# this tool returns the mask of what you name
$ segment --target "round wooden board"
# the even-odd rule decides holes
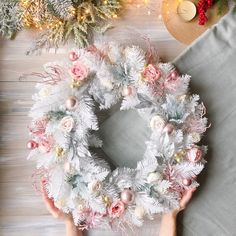
[[[221,15],[218,15],[218,4],[214,4],[214,6],[207,11],[208,22],[203,26],[198,24],[198,14],[192,21],[188,22],[185,22],[177,13],[177,8],[181,0],[163,0],[162,5],[162,15],[163,21],[170,34],[180,42],[185,44],[189,44],[197,38],[203,33],[210,27],[218,22],[220,18],[228,12],[228,7],[224,7],[224,9]],[[190,0],[196,4],[198,1]]]

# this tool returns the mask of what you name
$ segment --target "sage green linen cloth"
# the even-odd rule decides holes
[[[222,19],[220,23],[207,32],[177,58],[175,59],[174,63],[181,73],[186,73],[192,75],[191,87],[192,91],[200,94],[207,108],[207,115],[212,125],[208,131],[205,143],[208,143],[209,149],[207,157],[208,163],[205,170],[200,177],[201,186],[186,211],[182,223],[182,235],[193,236],[236,236],[236,9],[232,9],[230,13]]]
[[[195,236],[232,236],[236,235],[236,13],[232,11],[228,15],[223,18],[220,23],[209,30],[189,47],[174,62],[181,73],[186,73],[192,75],[191,88],[192,92],[199,93],[207,108],[207,115],[212,125],[203,143],[209,145],[209,151],[206,158],[208,162],[206,168],[201,175],[199,179],[201,186],[195,194],[191,203],[185,211],[184,215],[178,219],[178,235]],[[108,118],[102,123],[101,127],[100,134],[104,142],[103,150],[107,158],[116,166],[124,166],[135,167],[137,161],[141,159],[145,149],[145,140],[148,140],[150,133],[147,122],[140,118],[135,111],[124,112],[114,108],[109,114]],[[128,235],[136,235],[157,236],[159,229],[160,219],[153,222],[147,222],[143,228],[133,233],[128,233]],[[87,235],[100,236],[117,236],[122,234],[95,230],[91,230]]]

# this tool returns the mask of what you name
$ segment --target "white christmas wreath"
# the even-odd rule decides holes
[[[55,205],[64,212],[72,214],[76,225],[83,229],[102,226],[106,227],[141,226],[145,218],[151,219],[156,215],[178,207],[181,195],[186,189],[197,187],[196,177],[202,170],[206,161],[202,158],[206,152],[206,146],[197,145],[206,129],[207,121],[204,104],[200,103],[198,95],[190,95],[188,90],[190,79],[190,75],[180,75],[173,65],[155,62],[149,63],[144,51],[136,46],[126,47],[111,43],[92,46],[70,52],[69,61],[50,63],[44,66],[44,74],[37,74],[43,79],[36,87],[38,91],[33,97],[35,103],[31,110],[30,115],[33,119],[30,129],[31,140],[27,144],[30,150],[29,159],[37,160],[37,168],[41,170],[46,180],[46,188],[50,198],[54,199]],[[141,116],[148,121],[152,132],[150,138],[146,143],[146,150],[142,160],[137,163],[136,169],[120,167],[112,171],[105,160],[97,158],[91,151],[91,147],[102,147],[102,141],[95,135],[99,127],[95,109],[98,105],[100,109],[108,109],[121,100],[121,110],[136,109]]]

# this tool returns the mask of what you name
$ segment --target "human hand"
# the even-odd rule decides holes
[[[180,211],[181,211],[185,209],[191,199],[193,194],[196,190],[196,188],[191,188],[193,189],[190,189],[184,192],[181,199],[180,204],[179,212]]]
[[[63,220],[65,222],[66,230],[66,236],[82,236],[82,232],[79,230],[77,228],[74,224],[73,220],[71,216],[71,215],[66,214],[61,211],[55,205],[53,199],[50,199],[45,188],[45,180],[42,179],[41,182],[41,190],[43,199],[46,206],[48,210],[52,215],[55,218]]]
[[[181,211],[184,210],[187,206],[192,197],[194,191],[195,193],[196,189],[197,188],[191,188],[193,189],[189,189],[184,192],[180,201],[179,208],[175,209],[170,213],[175,216]]]
[[[176,221],[177,215],[181,210],[185,209],[191,198],[193,193],[196,189],[194,188],[195,189],[190,189],[184,192],[180,201],[180,207],[169,212],[164,214],[162,217],[160,231],[159,235],[162,236],[176,236]]]
[[[73,221],[71,216],[67,214],[64,213],[57,208],[54,203],[53,199],[49,198],[47,192],[45,188],[45,182],[46,182],[43,178],[41,181],[41,187],[42,197],[47,209],[51,214],[54,218],[62,220],[66,222],[71,222]]]

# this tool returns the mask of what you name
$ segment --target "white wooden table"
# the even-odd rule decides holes
[[[28,133],[27,126],[29,122],[27,115],[28,111],[32,104],[31,97],[34,90],[35,83],[31,81],[23,82],[19,82],[19,77],[24,73],[36,72],[41,71],[43,64],[49,61],[63,59],[66,55],[66,51],[65,47],[60,49],[57,54],[44,52],[42,56],[25,56],[26,49],[30,46],[34,33],[25,31],[18,34],[17,38],[13,41],[0,40],[0,133],[1,137],[0,142],[0,236],[45,236],[64,235],[64,228],[62,223],[55,220],[47,213],[39,194],[34,191],[31,185],[31,175],[35,164],[25,160],[29,151],[25,148],[28,137]],[[142,42],[142,36],[148,36],[157,48],[161,57],[165,61],[169,61],[176,57],[186,46],[179,43],[170,36],[159,17],[160,11],[160,0],[155,0],[151,1],[152,10],[150,15],[148,15],[148,9],[143,7],[137,8],[138,1],[132,0],[133,4],[127,4],[122,16],[113,23],[117,26],[113,30],[109,31],[103,39],[110,40],[116,40],[123,43],[135,43]],[[144,230],[135,235],[146,235],[151,236],[152,226],[150,223]],[[101,235],[106,236],[104,232],[92,235]],[[74,46],[71,43],[67,48]],[[107,235],[112,236],[108,232]]]

